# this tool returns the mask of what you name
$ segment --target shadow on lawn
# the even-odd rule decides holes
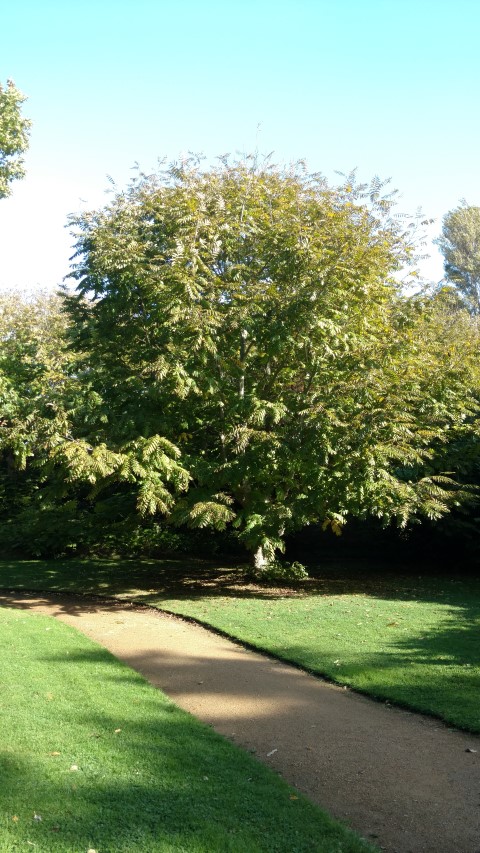
[[[480,733],[480,714],[478,700],[480,692],[480,618],[478,604],[447,607],[443,621],[435,628],[426,629],[422,634],[406,636],[400,633],[401,626],[397,623],[384,631],[384,638],[377,653],[363,652],[360,646],[345,650],[345,659],[332,664],[332,655],[300,643],[295,633],[282,633],[277,642],[272,638],[267,648],[276,656],[317,674],[354,687],[362,692],[440,717],[460,728]],[[172,672],[184,674],[189,664],[181,647],[170,663],[165,648],[159,647],[136,655],[134,650],[124,658],[129,665],[151,679],[150,664],[156,665],[167,681],[153,681],[169,692]],[[67,614],[80,617],[87,613],[106,614],[121,624],[124,609],[137,606],[113,601],[92,601],[85,598],[58,594],[52,598],[57,606],[53,615]],[[48,602],[41,595],[20,593],[12,596],[0,596],[0,604],[28,610],[37,603]],[[248,671],[242,675],[242,662],[235,659],[231,666],[231,680],[228,688],[232,696],[242,695],[248,684]],[[201,660],[192,671],[191,685],[210,683],[210,673],[198,673],[202,668]],[[148,608],[152,618],[162,620],[178,617]],[[281,692],[274,700],[268,695],[267,702],[283,703]],[[214,674],[215,664],[209,658],[208,665]]]
[[[385,598],[406,599],[425,598],[437,600],[444,594],[455,595],[455,583],[448,576],[432,577],[422,572],[423,565],[415,566],[376,560],[330,559],[323,564],[309,566],[310,579],[293,587],[255,584],[248,579],[248,568],[244,565],[186,557],[157,560],[142,559],[120,560],[45,560],[0,561],[0,588],[33,589],[80,592],[107,596],[137,594],[171,597],[184,595],[189,598],[223,595],[231,597],[268,599],[324,595],[365,594]],[[463,593],[465,584],[472,586],[480,597],[480,580],[458,580],[460,598]]]
[[[289,791],[276,779],[273,798],[267,789],[272,780],[265,770],[190,718],[187,726],[175,706],[151,700],[147,687],[140,699],[141,716],[132,709],[129,686],[136,676],[105,666],[105,654],[100,650],[80,650],[67,658],[58,654],[40,658],[58,669],[60,676],[90,665],[90,684],[116,682],[122,714],[108,711],[108,693],[92,711],[87,702],[72,703],[62,717],[64,726],[79,727],[79,748],[84,747],[87,732],[91,749],[78,757],[79,774],[63,774],[64,783],[77,782],[78,790],[62,800],[60,789],[53,819],[68,839],[81,823],[86,846],[117,853],[135,841],[146,850],[157,850],[153,840],[169,841],[172,850],[178,837],[180,849],[214,851],[326,851],[351,849],[323,840],[319,823],[316,832],[307,809],[299,814],[306,822],[299,836],[298,816],[292,809]],[[470,849],[463,840],[459,807],[475,814],[477,770],[464,748],[477,742],[457,733],[440,736],[436,728],[327,686],[294,671],[288,686],[277,664],[268,672],[262,659],[247,660],[240,648],[232,665],[231,682],[216,681],[214,668],[221,665],[212,654],[203,654],[187,660],[180,650],[166,655],[158,648],[138,658],[133,649],[128,658],[129,665],[141,669],[162,657],[162,666],[177,678],[176,702],[197,693],[204,708],[203,697],[210,695],[211,724],[246,747],[255,747],[258,755],[323,803],[328,791],[338,792],[326,803],[336,802],[337,814],[361,813],[365,828],[381,813],[386,821],[394,802],[403,834],[402,804],[410,802],[414,789],[420,799],[419,813],[433,808],[439,814],[433,838],[430,829],[417,828],[419,849]],[[443,772],[445,765],[462,779],[456,796],[444,796]],[[103,744],[114,754],[108,777],[103,771]],[[368,803],[365,798],[365,770],[373,776]],[[273,743],[279,758],[267,758]],[[36,790],[41,789],[42,775],[37,773]],[[446,835],[451,845],[440,846]],[[79,808],[83,797],[84,813]]]
[[[57,757],[54,770],[40,760],[24,756],[0,756],[2,787],[0,794],[0,811],[9,816],[6,841],[12,840],[12,848],[27,843],[42,851],[138,851],[183,850],[205,851],[274,850],[293,849],[306,852],[311,850],[311,838],[324,832],[321,819],[316,818],[307,804],[303,817],[311,826],[299,844],[299,825],[292,813],[299,805],[290,801],[288,789],[239,753],[232,762],[232,746],[217,739],[211,731],[189,726],[189,731],[176,713],[159,715],[157,705],[155,717],[146,710],[145,723],[133,722],[128,716],[111,718],[106,715],[72,715],[71,723],[94,728],[105,738],[116,728],[122,728],[121,761],[113,753],[92,750],[92,756],[79,761],[77,773],[73,773]],[[327,827],[325,834],[337,850],[339,831]],[[360,850],[359,846],[347,845],[342,850]],[[278,798],[283,802],[283,815],[278,809]],[[273,784],[274,794],[266,789]],[[28,812],[21,808],[26,801]]]
[[[347,648],[338,654],[339,659],[345,655],[346,660],[326,664],[317,662],[313,648],[308,659],[308,648],[285,635],[276,653],[290,662],[306,661],[306,668],[379,699],[387,699],[399,705],[437,716],[459,728],[480,734],[480,597],[477,589],[476,594],[469,597],[469,587],[456,582],[436,591],[430,589],[398,590],[396,594],[380,590],[370,594],[397,602],[407,603],[414,600],[441,603],[443,615],[436,624],[415,631],[399,616],[398,620],[377,626],[377,653],[365,653],[360,646]],[[320,652],[320,658],[330,657]]]
[[[27,737],[20,753],[0,755],[0,810],[6,817],[6,842],[12,841],[11,850],[27,843],[44,852],[94,849],[105,853],[188,850],[196,853],[293,850],[310,853],[315,838],[321,851],[341,850],[346,853],[371,850],[365,842],[346,839],[344,833],[305,801],[292,796],[284,782],[210,730],[183,714],[168,700],[152,698],[151,688],[123,669],[112,671],[108,654],[98,649],[65,656],[55,655],[40,660],[53,663],[67,679],[78,663],[91,666],[88,695],[74,696],[62,709],[62,724],[58,732],[43,732],[31,746]],[[112,711],[112,692],[101,688],[109,681],[115,681],[115,706]],[[61,742],[65,732],[74,732],[74,743]],[[131,681],[137,682],[137,692],[131,693]],[[76,772],[72,772],[70,756],[74,756]],[[58,751],[50,752],[52,742],[58,743]]]
[[[336,680],[349,682],[368,672],[368,681],[362,689],[390,699],[383,689],[383,675],[376,680],[374,672],[404,670],[414,663],[420,667],[429,666],[428,684],[417,683],[414,690],[419,701],[413,699],[412,690],[399,685],[397,701],[422,707],[421,695],[433,691],[441,702],[442,684],[448,679],[460,702],[480,688],[478,669],[480,658],[480,582],[471,578],[455,579],[444,576],[421,575],[421,569],[396,565],[383,565],[378,562],[336,561],[315,570],[312,579],[295,589],[264,587],[246,582],[241,570],[200,560],[174,559],[158,561],[146,560],[119,561],[48,561],[5,562],[0,565],[0,587],[3,572],[9,583],[18,588],[78,592],[79,586],[88,594],[123,597],[162,608],[162,602],[172,598],[194,601],[209,598],[230,598],[273,601],[290,598],[333,596],[340,601],[343,595],[365,595],[394,602],[427,602],[441,605],[445,608],[443,621],[435,628],[428,628],[414,636],[406,636],[397,632],[395,624],[386,632],[382,651],[375,655],[355,654],[356,663],[350,663],[348,670],[328,671],[309,662],[305,666]],[[126,605],[57,596],[59,612],[80,613],[86,610],[117,609]],[[291,636],[291,643],[285,642],[274,653],[293,662],[305,659],[304,650]],[[428,711],[428,700],[422,706]]]

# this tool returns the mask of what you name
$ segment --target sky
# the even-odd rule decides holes
[[[443,274],[442,259],[432,240],[440,234],[442,217],[465,197],[469,204],[480,205],[480,49],[480,0],[230,0],[19,0],[1,3],[1,10],[0,82],[12,79],[28,98],[22,112],[33,121],[25,180],[12,184],[12,197],[0,201],[0,291],[17,288],[31,291],[56,288],[69,272],[73,241],[67,225],[69,214],[106,205],[110,175],[120,189],[126,187],[136,162],[149,173],[164,156],[170,162],[189,151],[205,154],[208,162],[223,153],[273,152],[273,161],[283,164],[303,158],[312,172],[322,172],[332,184],[340,180],[336,172],[356,171],[363,182],[378,174],[400,192],[398,211],[413,214],[419,209],[435,222],[428,229],[421,270],[426,279],[439,282]]]

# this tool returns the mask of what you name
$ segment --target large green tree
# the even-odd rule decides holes
[[[282,546],[284,535],[318,519],[338,533],[349,514],[396,518],[402,523],[420,513],[436,518],[448,509],[450,488],[425,467],[433,443],[471,406],[462,373],[453,389],[447,391],[434,356],[418,335],[418,307],[403,300],[394,274],[412,258],[411,231],[390,215],[391,200],[382,197],[380,182],[358,187],[352,175],[337,189],[299,166],[283,169],[249,160],[232,163],[224,158],[218,167],[205,170],[192,160],[151,177],[141,176],[102,210],[74,218],[77,237],[76,265],[77,295],[66,298],[72,346],[78,353],[76,372],[97,402],[82,436],[58,448],[58,462],[74,468],[72,476],[90,478],[96,489],[107,487],[120,469],[139,484],[139,511],[167,514],[173,523],[222,528],[231,523],[261,569]],[[93,470],[92,461],[100,452],[107,468]]]
[[[480,315],[480,207],[468,205],[464,200],[458,207],[445,215],[443,222],[442,234],[437,243],[444,256],[445,279],[456,287],[470,313]]]
[[[23,156],[28,146],[29,129],[32,123],[22,115],[22,105],[26,98],[18,90],[12,80],[8,80],[6,86],[0,85],[0,199],[9,195],[11,191],[11,182],[24,176]]]

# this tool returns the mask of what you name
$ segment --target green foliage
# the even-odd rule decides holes
[[[98,399],[90,390],[88,382],[78,373],[66,340],[66,321],[60,297],[41,294],[30,298],[16,292],[0,296],[0,400],[2,429],[0,435],[0,546],[4,551],[38,555],[60,555],[98,549],[98,544],[108,539],[112,546],[115,533],[125,549],[125,533],[117,528],[125,524],[133,538],[130,546],[135,552],[134,531],[142,525],[139,516],[167,512],[174,500],[172,493],[187,488],[188,476],[178,461],[179,452],[169,440],[154,435],[125,442],[92,442],[91,422],[98,414]],[[100,517],[108,505],[112,514],[107,513],[110,536],[105,531],[106,516]]]
[[[269,583],[277,583],[290,585],[294,585],[305,580],[309,577],[306,567],[298,561],[288,562],[289,561],[275,560],[269,562],[265,568],[259,571],[252,571],[251,575],[254,579]]]
[[[1,448],[10,450],[14,464],[19,470],[24,470],[36,442],[55,442],[55,432],[61,428],[62,415],[61,409],[70,391],[68,385],[68,355],[64,338],[66,322],[61,310],[59,297],[40,294],[28,298],[17,292],[0,294],[0,396],[2,420]]]
[[[69,359],[64,338],[65,320],[60,309],[60,301],[57,297],[41,295],[27,298],[16,292],[0,295],[0,420],[0,520],[2,527],[2,536],[10,534],[2,525],[15,526],[17,512],[30,519],[32,504],[51,506],[51,500],[43,488],[50,453],[59,443],[69,437],[68,409],[74,399],[75,381],[70,379],[68,372]],[[62,499],[64,490],[60,482],[57,496]]]
[[[444,256],[444,264],[446,279],[454,285],[461,297],[464,304],[472,314],[476,315],[480,314],[480,207],[468,205],[464,199],[457,208],[447,213],[444,218],[441,238],[436,241]]]
[[[31,125],[30,121],[22,116],[21,111],[22,104],[26,99],[17,89],[13,81],[8,80],[5,87],[0,84],[0,199],[9,195],[11,191],[11,182],[24,176],[24,171],[22,155],[26,150],[28,146],[29,129]]]
[[[180,541],[200,542],[202,531],[216,530],[217,544],[234,532],[239,546],[251,552],[258,569],[274,562],[289,534],[317,521],[339,536],[349,517],[374,517],[404,527],[425,517],[434,522],[473,498],[469,486],[478,482],[478,422],[480,391],[477,324],[451,291],[405,298],[394,274],[415,255],[411,232],[391,216],[392,198],[382,198],[382,185],[358,186],[352,174],[341,187],[331,188],[319,175],[309,175],[301,164],[287,170],[248,159],[204,170],[193,160],[150,177],[140,175],[102,210],[77,217],[76,295],[26,298],[11,293],[0,298],[0,547],[16,551],[23,541],[37,554],[98,553],[124,553],[128,543],[136,554],[141,540],[152,554],[154,529],[164,544],[167,529],[179,528]]]
[[[350,515],[373,515],[404,525],[414,517],[438,518],[447,512],[454,498],[455,480],[429,463],[447,433],[476,412],[468,371],[472,361],[460,365],[431,333],[434,310],[427,299],[404,299],[393,275],[415,255],[410,229],[391,216],[392,198],[382,196],[381,183],[358,187],[353,174],[337,189],[299,165],[286,170],[247,158],[241,163],[222,160],[219,166],[205,171],[192,160],[149,177],[141,175],[102,210],[75,217],[77,295],[66,299],[72,347],[78,352],[76,371],[97,403],[92,409],[81,464],[87,473],[97,453],[128,453],[139,443],[161,435],[180,453],[178,466],[152,472],[146,463],[131,469],[139,485],[138,509],[143,513],[164,512],[173,523],[223,530],[230,523],[252,554],[259,550],[271,561],[287,533],[319,519],[339,531]],[[103,473],[98,468],[96,486],[129,467],[112,459]],[[77,450],[70,450],[71,480],[82,476],[75,467]],[[177,471],[175,489],[168,487]]]

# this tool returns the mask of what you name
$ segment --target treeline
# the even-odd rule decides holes
[[[72,219],[77,249],[72,274],[76,291],[24,299],[12,294],[0,298],[0,396],[1,402],[0,551],[34,557],[79,554],[158,554],[175,551],[250,553],[258,572],[269,566],[291,536],[317,525],[333,539],[352,520],[408,531],[427,525],[433,537],[453,536],[461,548],[477,538],[476,488],[479,483],[479,326],[454,288],[406,296],[398,272],[415,268],[415,228],[392,214],[393,199],[384,196],[380,182],[358,186],[352,174],[337,188],[300,166],[284,169],[247,159],[206,170],[192,160],[150,176],[140,175],[104,208]]]

